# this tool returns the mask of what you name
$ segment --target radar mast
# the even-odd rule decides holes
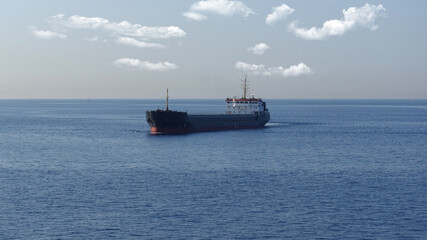
[[[246,99],[247,94],[248,90],[247,81],[247,77],[245,74],[245,80],[244,78],[242,86],[243,88],[243,99]]]
[[[169,100],[168,91],[168,87],[167,89],[166,102],[166,111],[169,111],[168,106],[168,98]]]

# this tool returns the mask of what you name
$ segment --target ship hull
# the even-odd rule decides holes
[[[182,134],[194,132],[214,131],[231,130],[242,129],[259,128],[264,127],[266,123],[271,119],[268,111],[251,114],[188,114],[185,112],[156,110],[158,111],[147,111],[146,114],[147,121],[150,126],[151,132],[153,134]]]

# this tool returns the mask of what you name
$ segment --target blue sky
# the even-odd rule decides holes
[[[172,98],[225,98],[241,94],[240,81],[246,74],[250,83],[250,92],[264,98],[295,99],[427,99],[427,70],[424,63],[427,55],[426,1],[256,1],[208,0],[200,1],[174,0],[144,1],[20,1],[0,1],[0,22],[3,33],[0,42],[0,65],[0,98],[53,98],[57,99],[102,98],[163,98],[167,86]]]

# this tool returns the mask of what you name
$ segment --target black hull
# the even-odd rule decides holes
[[[259,128],[263,127],[270,119],[270,115],[268,111],[258,112],[260,113],[239,115],[235,114],[207,114],[189,115],[185,112],[156,110],[157,111],[146,111],[146,118],[151,130],[151,134],[178,134],[194,132],[229,130],[240,129]]]

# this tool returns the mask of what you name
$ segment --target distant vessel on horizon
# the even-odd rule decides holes
[[[243,96],[240,98],[227,98],[226,101],[227,110],[225,114],[189,114],[186,112],[169,110],[168,103],[169,97],[167,88],[166,103],[166,110],[161,110],[159,109],[146,112],[146,120],[150,127],[151,134],[181,134],[194,132],[213,131],[258,128],[264,127],[266,123],[270,120],[270,114],[266,106],[266,103],[260,98],[255,98],[253,94],[250,98],[247,98],[247,82],[245,76],[243,87]]]

